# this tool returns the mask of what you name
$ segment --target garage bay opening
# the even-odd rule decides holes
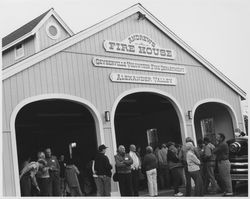
[[[15,126],[16,130],[16,136],[19,170],[21,170],[25,161],[37,161],[37,152],[43,151],[47,148],[51,148],[52,154],[56,156],[58,160],[62,154],[68,162],[70,155],[81,173],[78,177],[82,192],[88,195],[94,194],[96,190],[94,183],[90,177],[92,178],[90,162],[94,157],[97,151],[97,138],[95,121],[90,111],[82,104],[67,100],[59,99],[52,99],[50,100],[44,100],[33,102],[23,107],[19,112],[16,118]]]
[[[226,136],[226,140],[233,138],[234,136],[233,119],[228,107],[222,104],[213,102],[209,102],[200,105],[197,108],[194,115],[194,122],[195,126],[196,138],[197,140],[202,139],[205,137],[209,137],[211,141],[215,144],[215,137],[216,133],[224,133]]]
[[[180,122],[176,111],[172,101],[166,97],[162,96],[163,95],[147,92],[140,92],[127,95],[121,99],[116,109],[114,121],[115,127],[116,140],[117,146],[124,145],[128,153],[130,144],[133,144],[137,147],[139,155],[143,158],[145,154],[145,150],[146,146],[151,145],[155,151],[160,144],[165,144],[171,141],[181,145],[182,141]],[[146,193],[148,191],[145,191],[147,187],[146,179],[141,179],[140,186],[141,191]]]

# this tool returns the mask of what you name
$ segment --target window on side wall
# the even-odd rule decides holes
[[[18,44],[15,48],[15,60],[16,60],[24,56],[24,45],[22,44]]]

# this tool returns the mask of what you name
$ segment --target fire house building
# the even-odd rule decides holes
[[[20,196],[19,172],[22,162],[28,158],[35,159],[37,152],[49,146],[55,155],[68,155],[69,144],[77,143],[72,155],[83,169],[95,155],[98,145],[104,144],[108,147],[107,154],[113,166],[117,147],[122,144],[127,148],[131,143],[143,149],[149,144],[172,141],[182,144],[187,136],[192,137],[195,142],[205,136],[213,137],[220,132],[225,134],[227,139],[234,137],[234,129],[239,128],[245,130],[240,101],[246,99],[246,93],[200,55],[179,38],[139,3],[75,35],[55,11],[51,9],[3,38],[2,55],[3,67],[2,71],[3,109],[3,130],[2,135],[3,157],[3,192],[5,196]],[[119,189],[118,184],[112,181],[112,195],[119,195]]]

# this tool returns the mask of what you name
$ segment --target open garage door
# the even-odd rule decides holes
[[[170,100],[167,98],[157,94],[148,92],[142,92],[130,94],[122,98],[118,104],[115,114],[115,130],[117,146],[121,144],[128,148],[130,144],[134,144],[138,147],[141,147],[143,151],[147,145],[151,142],[155,146],[162,143],[166,143],[169,141],[173,141],[176,143],[182,143],[180,124],[177,113]]]
[[[72,156],[75,163],[83,176],[79,177],[80,184],[85,177],[88,171],[88,164],[95,156],[97,149],[97,137],[95,121],[90,111],[82,104],[67,100],[59,99],[52,99],[50,100],[43,100],[30,103],[26,105],[18,112],[15,123],[16,135],[17,150],[19,166],[19,169],[21,169],[23,161],[27,160],[29,157],[31,161],[37,159],[37,151],[43,151],[47,147],[51,147],[53,155],[57,156],[64,155],[68,160],[69,156],[69,143],[76,143],[76,147],[73,150]],[[82,185],[82,191],[84,191],[84,185]]]
[[[234,136],[233,120],[234,118],[232,114],[230,111],[229,107],[220,103],[213,102],[209,102],[200,105],[196,108],[194,116],[194,122],[195,126],[196,138],[197,140],[202,139],[205,137],[209,137],[214,144],[215,142],[215,137],[216,133],[221,133],[225,134],[226,138],[226,140],[233,138]]]

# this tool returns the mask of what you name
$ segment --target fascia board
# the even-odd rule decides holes
[[[2,79],[3,81],[8,78],[17,73],[22,71],[35,64],[59,52],[77,43],[78,42],[83,40],[96,33],[101,30],[102,30],[119,21],[123,18],[128,16],[134,13],[134,10],[129,10],[128,9],[129,13],[121,13],[121,15],[116,15],[93,26],[61,42],[50,47],[49,48],[35,54],[28,58],[8,67],[8,68],[4,69],[2,73]]]
[[[214,74],[218,77],[235,91],[243,97],[244,100],[246,97],[246,93],[234,83],[220,71],[210,63],[193,49],[187,44],[182,40],[174,33],[169,29],[161,22],[156,18],[148,11],[143,7],[141,5],[140,7],[142,14],[145,14],[146,18],[147,18],[161,30],[179,45],[196,59],[201,63]]]
[[[70,35],[70,36],[74,35],[74,33],[69,27],[68,25],[67,27],[67,25],[59,15],[53,10],[53,15],[59,22],[63,27]]]
[[[59,16],[54,10],[55,9],[51,9],[47,14],[38,24],[33,30],[35,32],[37,32],[42,26],[49,18],[50,17],[53,15],[59,23],[70,35],[71,36],[75,34],[73,32],[66,24]]]
[[[3,52],[11,47],[24,40],[35,34],[33,31],[30,32],[24,35],[18,39],[5,46],[2,48],[2,52]]]
[[[2,81],[13,75],[51,56],[64,49],[69,47],[82,40],[104,29],[137,12],[140,12],[145,15],[147,19],[148,19],[173,40],[185,50],[200,62],[208,69],[212,72],[224,82],[228,85],[244,99],[246,98],[246,93],[230,80],[223,74],[205,59],[195,51],[183,41],[163,24],[148,11],[144,7],[139,4],[135,5],[113,16],[108,18],[93,26],[51,47],[34,55],[31,57],[26,59],[3,70]]]

